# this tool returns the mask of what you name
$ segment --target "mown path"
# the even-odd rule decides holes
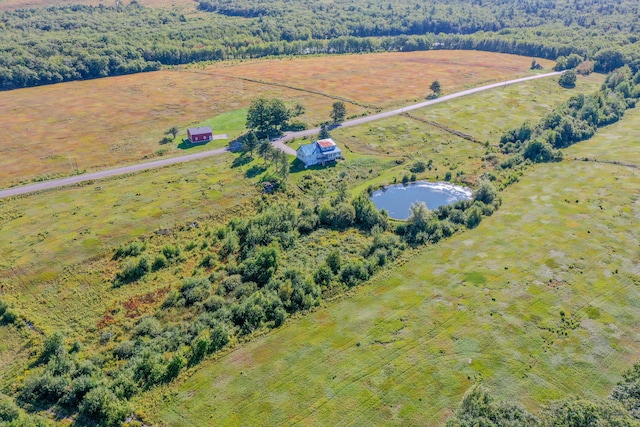
[[[206,158],[228,152],[227,147],[203,152],[122,167],[91,173],[79,175],[0,190],[0,199],[60,187],[122,175]],[[338,128],[354,126],[402,114],[411,111],[472,94],[492,89],[498,88],[531,80],[559,75],[563,72],[552,72],[491,84],[463,91],[393,110],[379,113],[346,121],[338,125]],[[320,131],[319,127],[298,132],[288,132],[282,137],[272,142],[274,146],[287,154],[296,155],[296,151],[284,143],[293,139],[317,135]]]

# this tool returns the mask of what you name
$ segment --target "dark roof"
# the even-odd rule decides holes
[[[191,135],[212,134],[212,128],[210,127],[198,127],[194,128],[189,128],[188,131],[189,135]]]

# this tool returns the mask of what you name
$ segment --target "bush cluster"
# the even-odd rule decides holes
[[[509,131],[502,135],[499,146],[504,154],[514,154],[513,157],[502,163],[502,168],[507,168],[526,160],[536,163],[558,161],[562,159],[561,149],[593,136],[599,127],[611,124],[619,120],[628,108],[633,108],[640,97],[640,72],[634,74],[629,67],[625,66],[610,73],[601,89],[593,95],[580,94],[572,97],[565,103],[546,116],[541,122],[535,125],[527,122],[518,128]],[[571,71],[562,76],[576,76]]]

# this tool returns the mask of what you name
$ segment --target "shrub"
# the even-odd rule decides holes
[[[369,274],[367,269],[361,261],[352,261],[345,264],[342,268],[340,272],[340,279],[343,283],[349,287],[353,287],[361,281],[368,279]]]
[[[229,232],[222,242],[222,244],[219,250],[219,254],[222,259],[226,258],[230,255],[237,252],[239,248],[239,240],[236,233],[232,232]]]
[[[164,368],[160,361],[160,357],[149,350],[145,350],[141,357],[139,357],[132,359],[133,373],[133,377],[143,388],[148,389],[161,381],[164,373]]]
[[[269,247],[265,247],[260,249],[255,256],[248,259],[243,263],[243,281],[252,281],[256,283],[260,286],[264,286],[277,270],[278,268],[278,263],[279,253],[277,249],[271,246]]]
[[[342,262],[340,250],[339,249],[335,249],[327,255],[325,262],[334,274],[338,273],[341,267]]]
[[[17,313],[13,311],[13,310],[9,308],[4,311],[4,313],[0,319],[2,324],[11,324],[15,323],[18,318],[18,317]]]
[[[225,304],[225,299],[218,295],[213,295],[204,301],[203,305],[206,310],[210,312],[214,312],[220,310]]]
[[[18,408],[16,404],[8,397],[0,394],[0,422],[10,422],[15,420],[19,417],[20,413]]]
[[[524,159],[530,160],[535,163],[548,162],[559,160],[561,157],[559,153],[555,152],[552,148],[551,144],[547,142],[538,140],[533,140],[528,142],[525,148],[523,155]]]
[[[130,262],[125,265],[124,269],[120,272],[116,273],[114,284],[118,286],[130,283],[138,280],[150,271],[150,267],[148,259],[146,257],[142,257],[136,262]]]
[[[211,268],[215,265],[216,261],[215,255],[211,254],[206,254],[203,258],[200,263],[200,266],[204,268]]]
[[[152,270],[153,271],[157,271],[161,269],[166,267],[168,265],[168,261],[166,257],[162,254],[158,254],[154,259],[151,266]]]
[[[320,266],[315,272],[313,277],[316,284],[322,287],[326,288],[330,285],[333,278],[333,273],[330,267],[326,264]]]
[[[304,123],[298,120],[291,120],[282,130],[296,132],[300,131],[305,130],[307,129],[307,125]]]
[[[169,292],[162,305],[162,308],[167,308],[175,306],[180,298],[181,294],[176,290],[174,289]]]
[[[162,330],[160,323],[155,317],[149,316],[151,317],[146,317],[140,320],[133,330],[133,336],[143,336],[156,337],[160,335]]]
[[[474,228],[479,225],[482,219],[482,213],[480,208],[476,206],[474,206],[467,212],[467,216],[466,223],[467,228]]]
[[[191,355],[189,359],[189,365],[193,366],[201,362],[207,354],[210,344],[209,340],[204,337],[196,337],[191,345]]]
[[[176,378],[185,364],[184,358],[178,354],[175,354],[171,360],[167,365],[165,371],[163,379],[165,382],[169,382]]]
[[[180,292],[185,299],[186,306],[189,306],[206,299],[210,296],[211,288],[211,284],[207,278],[190,278],[184,280]]]
[[[239,274],[236,274],[225,277],[218,288],[218,293],[224,295],[232,292],[242,284],[242,278]]]
[[[362,193],[351,202],[355,212],[355,222],[363,229],[369,231],[373,230],[375,226],[383,230],[387,228],[388,224],[388,220],[387,216],[378,210],[366,193]]]
[[[422,160],[416,162],[410,167],[410,171],[414,173],[420,173],[424,172],[427,168],[427,164],[423,161],[420,161]]]
[[[574,88],[576,84],[577,76],[576,77],[576,72],[572,70],[571,70],[564,72],[560,77],[558,81],[559,85],[565,88]]]
[[[497,196],[497,191],[491,182],[488,180],[482,179],[478,188],[474,194],[474,199],[482,202],[486,204],[490,204],[494,201]]]
[[[138,388],[129,371],[120,371],[114,378],[111,385],[111,388],[116,396],[120,399],[124,399],[128,400],[137,392]]]
[[[117,249],[113,256],[113,260],[126,257],[132,257],[140,255],[146,248],[146,245],[141,242],[135,241],[125,245],[120,245]]]
[[[518,405],[496,401],[488,392],[484,387],[476,385],[466,392],[460,406],[446,422],[446,427],[487,426],[533,427],[539,425],[538,420]],[[548,424],[551,425],[568,425],[563,423],[561,424]]]
[[[126,404],[116,397],[114,393],[104,386],[100,386],[93,389],[87,393],[79,407],[79,411],[81,415],[103,426],[119,426],[126,416],[128,411]]]
[[[0,316],[1,318],[9,307],[8,303],[4,302],[5,301],[0,301]]]
[[[355,210],[351,204],[344,203],[340,203],[334,207],[325,204],[320,210],[319,215],[320,222],[325,225],[338,229],[344,229],[350,227],[353,223],[355,219]]]
[[[298,219],[297,227],[298,231],[302,234],[307,234],[313,231],[318,227],[319,221],[319,217],[312,209],[306,208],[302,210],[301,214]]]
[[[45,338],[44,345],[43,349],[39,357],[38,361],[41,363],[47,363],[54,355],[65,351],[64,344],[64,335],[59,331]]]
[[[91,390],[97,387],[97,382],[93,377],[83,375],[73,379],[71,383],[60,400],[60,403],[69,407],[75,408]]]
[[[134,341],[127,340],[121,342],[114,348],[113,353],[115,357],[122,360],[129,359],[135,355],[136,351],[136,346]]]
[[[54,376],[49,373],[45,373],[40,375],[31,375],[26,380],[20,395],[21,399],[28,403],[34,404],[51,403],[57,402],[64,394],[67,383],[65,379],[61,377]]]
[[[162,254],[166,257],[167,260],[173,260],[177,258],[181,253],[181,252],[180,248],[175,245],[165,245],[161,250]]]
[[[227,327],[221,324],[218,324],[211,328],[210,335],[210,340],[208,350],[207,348],[208,353],[213,353],[223,348],[230,340],[229,331]]]

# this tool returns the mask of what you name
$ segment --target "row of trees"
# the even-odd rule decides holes
[[[271,139],[269,138],[280,136],[284,130],[303,130],[307,127],[299,122],[290,122],[289,120],[304,113],[304,107],[299,104],[292,109],[287,108],[282,100],[275,98],[270,99],[264,98],[257,98],[252,101],[248,110],[246,124],[247,129],[253,134],[245,138],[242,142],[248,145],[251,152],[257,147],[258,143],[256,139]],[[332,109],[329,115],[333,124],[338,124],[344,120],[347,112],[345,103],[341,101],[337,101],[332,104]]]
[[[0,17],[4,30],[0,34],[0,89],[8,89],[156,70],[162,65],[173,65],[200,61],[280,55],[440,49],[474,49],[550,58],[565,57],[568,61],[573,53],[593,60],[596,71],[609,71],[626,63],[636,70],[640,62],[634,17],[637,6],[629,0],[620,0],[613,9],[602,0],[595,0],[586,5],[569,3],[555,4],[541,2],[505,7],[500,0],[488,0],[469,6],[467,2],[438,0],[429,5],[418,5],[407,0],[392,3],[364,3],[360,0],[328,5],[301,0],[274,3],[202,0],[200,8],[216,12],[189,18],[178,12],[140,6],[137,2],[124,6],[66,6],[3,12]]]
[[[591,401],[574,397],[570,397],[549,403],[536,417],[519,405],[511,401],[501,401],[495,398],[488,389],[480,385],[475,385],[465,393],[460,406],[446,422],[446,427],[465,427],[474,426],[497,427],[554,427],[558,426],[571,427],[607,426],[612,427],[632,427],[640,425],[640,364],[635,364],[632,368],[623,374],[623,379],[617,384],[608,398]]]
[[[509,131],[502,135],[500,142],[500,146],[503,153],[516,155],[507,161],[502,166],[509,166],[524,160],[529,160],[533,162],[547,162],[561,159],[561,154],[558,150],[592,137],[599,127],[606,126],[619,120],[627,109],[635,106],[637,101],[640,97],[640,72],[634,73],[629,66],[624,66],[610,73],[602,87],[599,91],[591,95],[580,94],[572,97],[537,124],[525,123],[520,127]],[[573,81],[575,74],[570,71],[566,73]]]

